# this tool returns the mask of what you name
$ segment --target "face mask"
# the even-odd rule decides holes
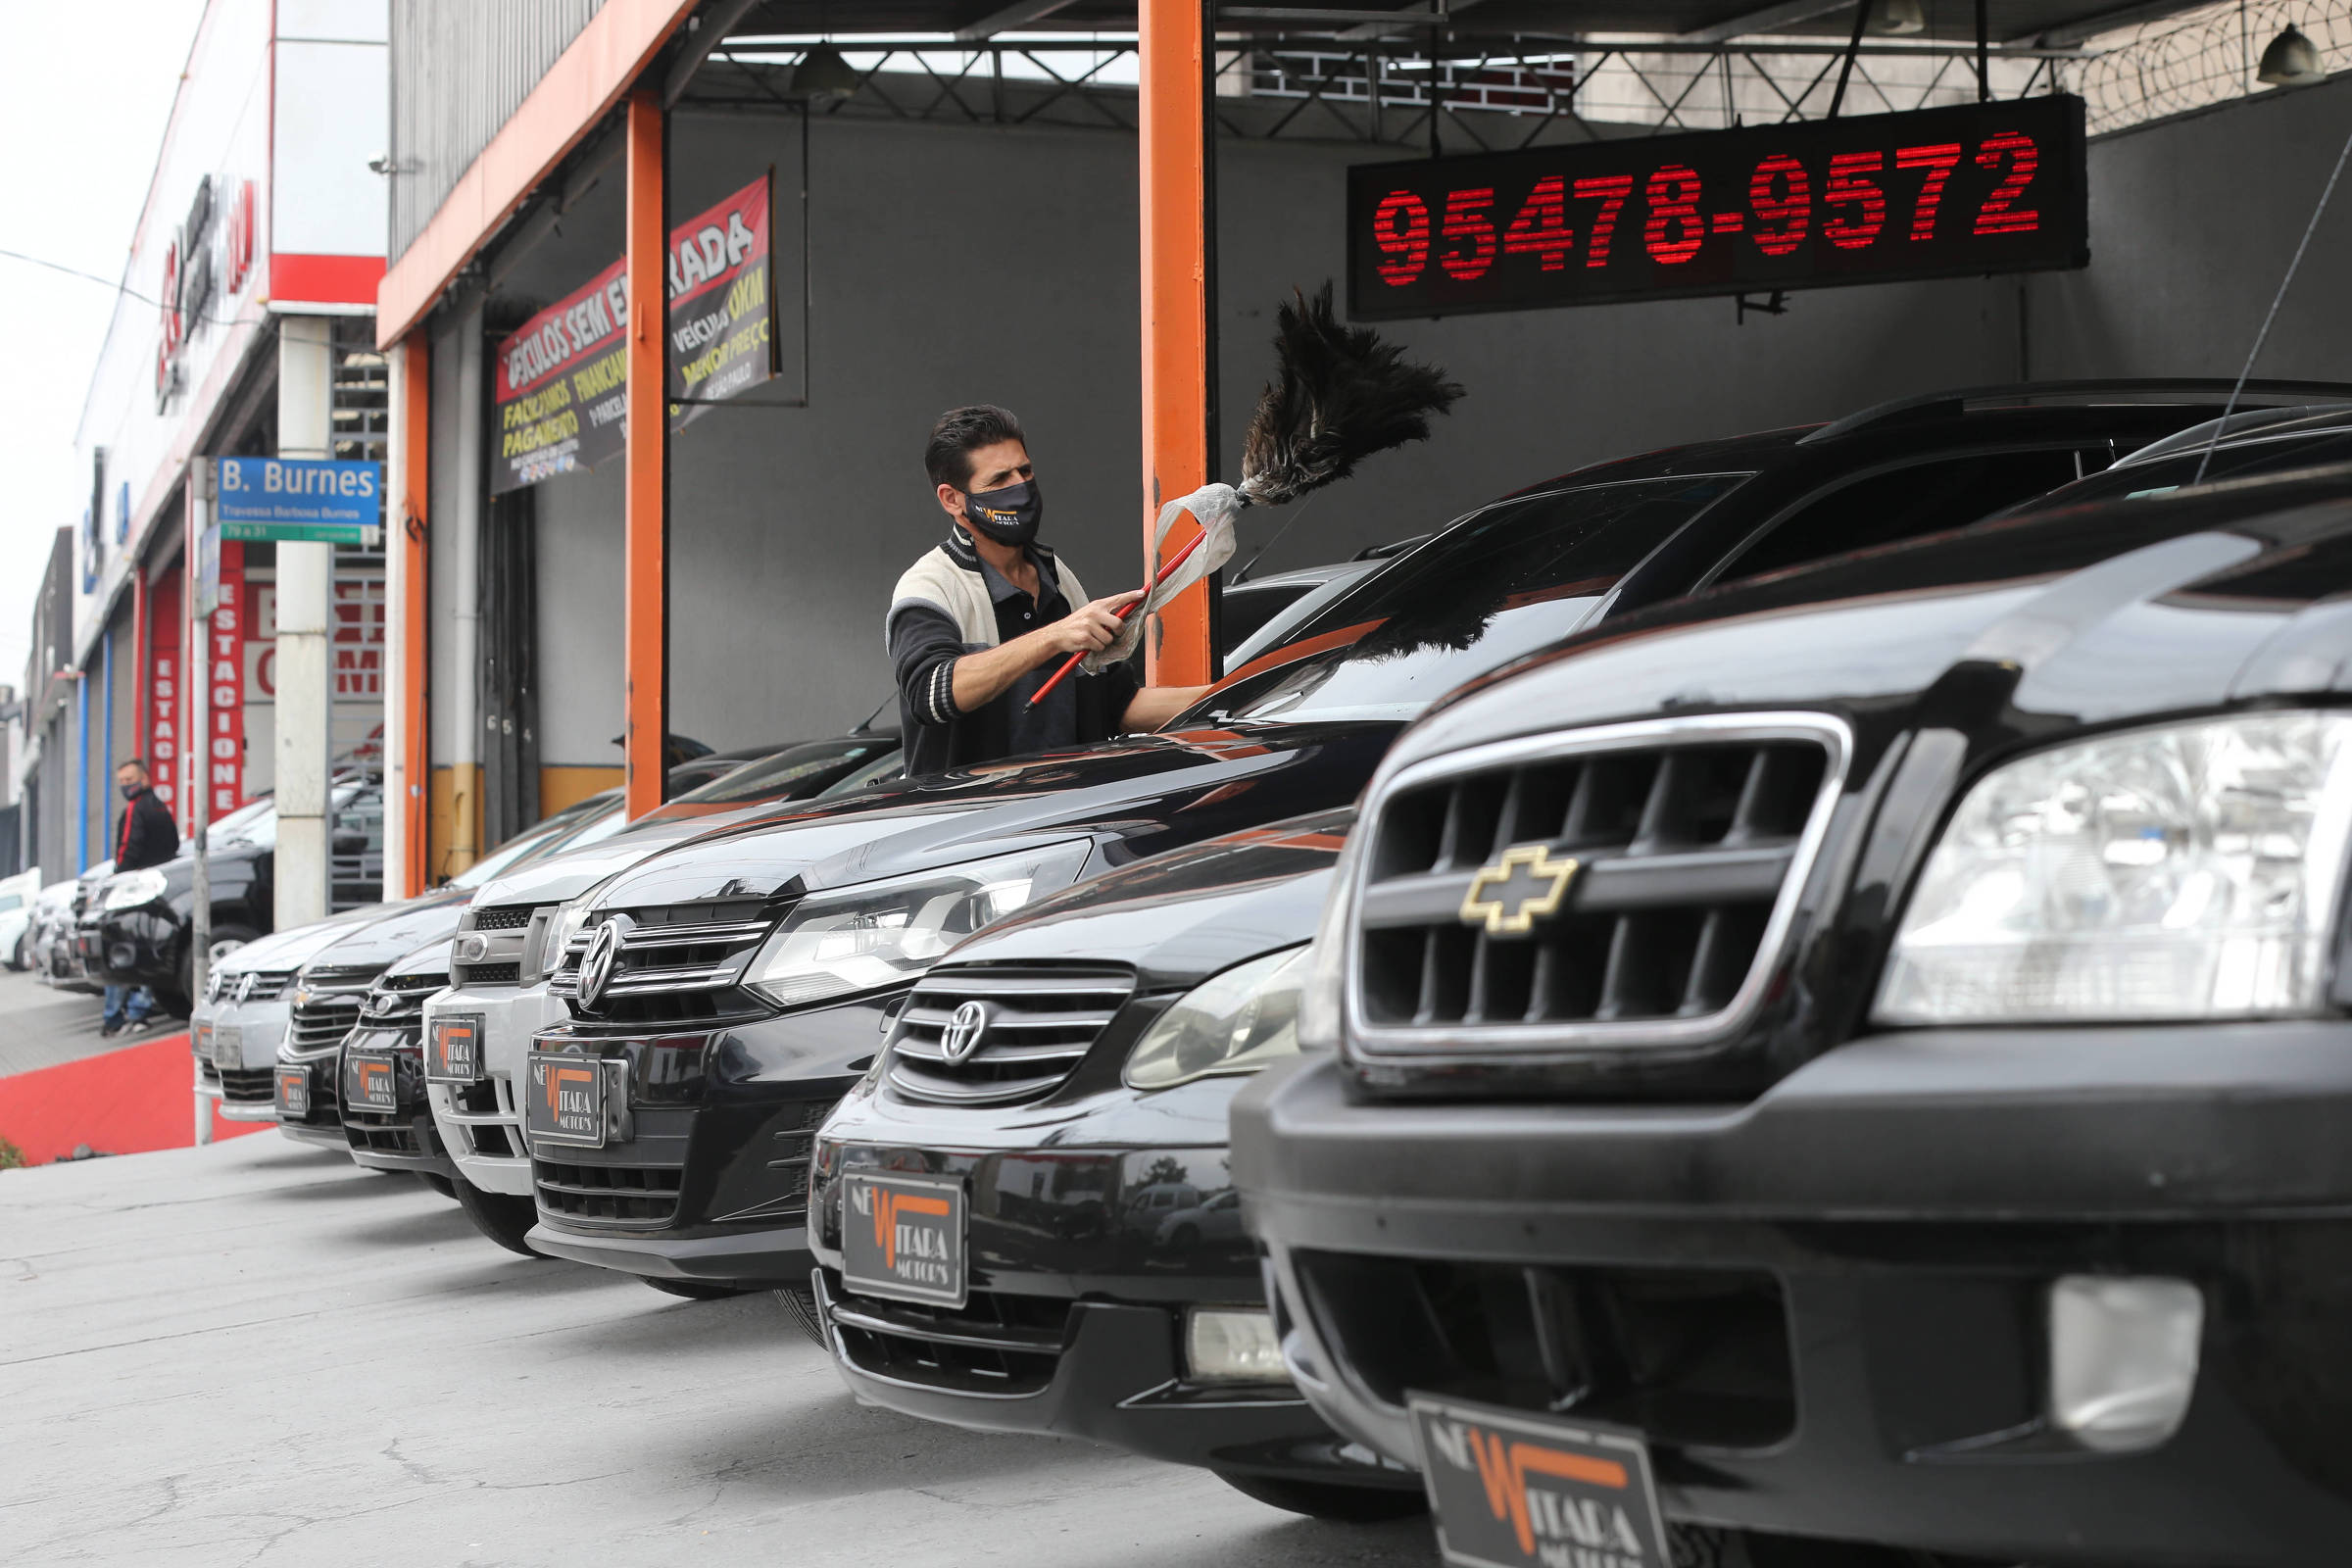
[[[963,514],[982,535],[996,543],[1012,547],[1025,546],[1036,537],[1042,518],[1042,495],[1034,479],[966,498]]]
[[[126,800],[134,800],[140,792],[142,787],[136,783],[124,783],[119,786],[122,796]]]

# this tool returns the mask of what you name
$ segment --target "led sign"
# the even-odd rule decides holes
[[[2057,95],[1923,111],[1350,168],[1348,208],[1348,312],[1357,318],[1407,318],[2086,266],[2088,258],[2083,108],[2081,98]]]

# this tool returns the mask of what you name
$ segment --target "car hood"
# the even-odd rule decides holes
[[[563,903],[578,896],[607,878],[665,849],[730,823],[767,815],[775,809],[773,804],[736,808],[717,815],[667,817],[643,821],[591,845],[552,855],[485,884],[473,894],[473,902],[481,907]]]
[[[234,973],[249,970],[296,969],[325,948],[349,935],[355,926],[379,920],[408,907],[406,902],[388,906],[379,904],[360,906],[302,926],[261,937],[232,951],[215,966],[222,971]]]
[[[447,976],[451,967],[453,944],[452,937],[444,936],[431,940],[405,955],[386,968],[387,978],[421,975]]]
[[[2222,486],[2026,516],[1781,573],[1638,613],[1467,685],[1415,724],[1383,764],[1384,777],[1434,755],[1519,735],[1657,715],[1789,706],[1836,710],[1877,733],[1931,724],[1963,732],[1976,759],[2082,728],[2269,699],[2346,692],[2352,667],[2352,467],[2321,476]]]
[[[776,897],[911,873],[1047,843],[1087,836],[1099,844],[1099,864],[1111,866],[1309,810],[1333,808],[1352,801],[1400,727],[1392,721],[1267,724],[1129,737],[1083,750],[1041,754],[895,783],[831,802],[771,810],[754,821],[691,840],[626,872],[598,902],[608,908]]]
[[[1143,990],[1187,989],[1224,968],[1312,939],[1337,859],[1355,816],[1352,807],[1223,836],[1121,868],[1024,909],[960,944],[942,960],[945,964],[1077,958],[1133,964]]]
[[[364,923],[335,941],[322,945],[311,959],[338,966],[385,966],[424,944],[454,935],[469,897],[465,892],[443,891],[405,903],[375,921]]]

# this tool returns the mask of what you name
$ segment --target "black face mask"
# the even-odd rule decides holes
[[[1036,481],[1032,479],[966,498],[963,514],[983,536],[999,544],[1016,548],[1025,546],[1035,538],[1042,520],[1043,499]]]
[[[126,800],[135,800],[144,787],[136,783],[124,783],[119,786],[122,798]]]

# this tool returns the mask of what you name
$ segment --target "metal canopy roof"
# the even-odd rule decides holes
[[[1447,25],[1455,40],[1662,33],[1699,44],[1764,35],[1846,38],[1854,24],[1852,0],[1452,0]],[[841,42],[865,34],[954,34],[976,40],[1005,32],[1133,32],[1138,21],[1134,0],[868,0],[835,5],[828,0],[761,0],[728,30],[735,35],[824,33]],[[1435,13],[1430,3],[1286,4],[1273,0],[1235,0],[1217,5],[1217,30],[1230,33],[1426,38]],[[2193,10],[2202,0],[1986,0],[1989,35],[1993,42],[2069,47],[2097,32]],[[1927,26],[1911,38],[1947,44],[1975,39],[1974,0],[1920,0]]]

